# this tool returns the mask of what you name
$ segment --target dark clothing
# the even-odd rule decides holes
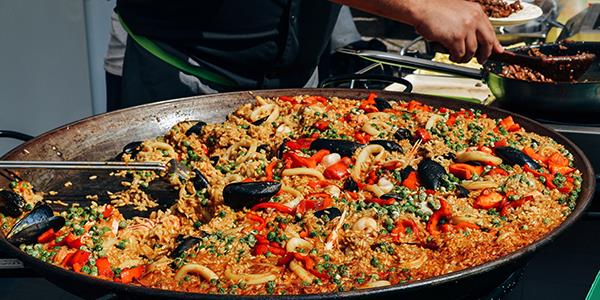
[[[221,74],[235,83],[237,87],[226,89],[218,89],[219,91],[272,88],[301,87],[308,81],[318,63],[319,57],[324,50],[330,37],[340,6],[325,0],[203,0],[150,1],[146,0],[117,0],[117,11],[133,33],[150,38],[179,52],[190,58],[202,68]]]

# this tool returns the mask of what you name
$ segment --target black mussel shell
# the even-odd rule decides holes
[[[447,152],[449,153],[444,154],[442,157],[446,159],[452,160],[456,159],[456,154],[452,152]]]
[[[314,212],[314,216],[321,218],[327,217],[330,221],[342,215],[341,211],[338,208],[334,207],[330,207],[330,208],[325,209]]]
[[[259,146],[258,145],[257,150],[258,152],[262,152],[261,151],[265,153],[265,154],[269,154],[271,151],[271,149],[269,145],[267,144],[263,144]]]
[[[436,190],[442,186],[442,177],[447,174],[443,166],[436,162],[428,158],[421,161],[418,166],[418,176],[421,183],[426,189]]]
[[[26,244],[31,244],[37,242],[37,237],[51,228],[57,231],[64,226],[65,222],[64,218],[60,216],[53,216],[53,211],[48,205],[44,204],[38,206],[16,223],[10,231],[7,236],[9,242],[15,245]]]
[[[22,213],[26,203],[23,197],[13,191],[7,190],[0,190],[0,213],[14,218],[19,217]]]
[[[194,187],[196,191],[200,191],[209,187],[209,183],[207,179],[199,170],[195,169],[193,171],[195,175],[193,179],[192,180]]]
[[[502,159],[505,164],[511,165],[517,165],[522,166],[527,165],[532,168],[536,170],[542,167],[538,163],[529,156],[521,151],[517,149],[508,146],[506,147],[499,147],[495,148],[495,153]]]
[[[380,111],[382,111],[386,109],[391,109],[392,107],[390,103],[386,100],[382,98],[377,97],[376,99],[375,97],[375,104],[376,108]]]
[[[281,182],[240,182],[227,185],[223,190],[224,203],[234,209],[240,209],[245,207],[249,208],[261,202],[267,201],[270,198],[277,194],[281,188]]]
[[[179,257],[186,251],[192,248],[199,243],[200,243],[201,239],[196,237],[190,236],[186,236],[188,237],[184,237],[178,238],[179,243],[176,247],[171,253],[170,256],[171,258],[175,258]]]
[[[469,196],[470,195],[470,191],[464,187],[460,185],[457,185],[456,188],[456,192],[457,196],[462,197],[464,198]]]
[[[131,159],[134,159],[141,150],[142,141],[136,141],[129,143],[123,147],[122,152],[117,156],[117,160],[122,160],[123,155],[128,154],[129,154]]]
[[[405,199],[402,196],[402,195],[394,193],[386,193],[388,194],[384,194],[379,197],[380,198],[384,200],[390,199],[394,199],[398,201],[401,201]]]
[[[320,150],[324,149],[328,150],[333,153],[337,153],[345,157],[351,157],[356,150],[364,146],[363,144],[357,143],[352,141],[336,139],[317,139],[311,143],[310,148],[312,150]]]
[[[209,159],[212,165],[215,166],[217,165],[220,159],[220,157],[218,156],[211,156]]]
[[[286,149],[286,145],[289,140],[290,139],[285,138],[282,142],[282,143],[278,148],[276,153],[276,157],[281,159],[283,157],[283,153],[284,153]]]
[[[198,121],[195,125],[191,126],[185,133],[186,136],[189,136],[194,133],[195,134],[199,136],[203,133],[203,129],[207,124],[207,123],[202,121]]]
[[[253,122],[252,123],[253,125],[258,126],[262,125],[268,118],[270,116],[265,116],[267,117],[264,117]]]
[[[370,141],[369,144],[375,144],[383,146],[383,148],[389,151],[394,152],[398,152],[403,153],[403,148],[397,143],[393,141],[383,140],[372,140],[374,141]]]
[[[402,180],[405,180],[409,176],[411,172],[416,171],[410,166],[408,166],[406,167],[400,171],[400,175]]]
[[[348,177],[344,183],[343,188],[343,190],[355,192],[359,190],[359,186],[358,185],[352,178],[353,177]]]
[[[399,128],[393,135],[394,138],[398,140],[403,140],[405,139],[412,140],[413,136],[411,132],[407,129],[403,128]]]

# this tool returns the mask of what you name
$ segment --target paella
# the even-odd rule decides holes
[[[373,93],[366,99],[347,99],[309,95],[267,98],[257,97],[254,103],[242,105],[222,123],[210,124],[197,120],[178,123],[161,137],[127,144],[117,158],[124,161],[158,161],[170,166],[166,172],[124,171],[113,174],[124,187],[119,191],[108,191],[111,200],[98,203],[93,195],[86,199],[87,206],[72,204],[58,212],[52,209],[28,181],[12,181],[9,189],[0,191],[0,218],[2,229],[9,241],[31,256],[78,273],[127,284],[155,288],[198,293],[258,295],[309,294],[337,292],[394,285],[442,275],[486,263],[535,242],[560,225],[574,209],[582,183],[581,172],[573,166],[573,154],[552,139],[525,130],[509,116],[496,120],[477,110],[455,110],[425,105],[417,100],[407,101],[379,98]],[[161,208],[145,188],[158,181],[167,182],[174,192],[168,208]],[[127,205],[150,215],[125,217],[118,209]]]

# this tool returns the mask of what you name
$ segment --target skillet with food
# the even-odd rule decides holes
[[[465,107],[481,110],[476,114],[485,114],[491,118],[504,120],[498,126],[503,127],[499,131],[508,130],[515,133],[522,127],[526,130],[543,136],[547,136],[564,146],[566,151],[572,154],[573,170],[577,169],[576,173],[581,175],[581,191],[573,200],[573,211],[547,233],[538,237],[534,243],[496,258],[491,261],[439,276],[429,277],[405,283],[397,282],[390,286],[360,290],[320,294],[288,296],[298,298],[318,298],[338,296],[347,297],[380,297],[384,296],[429,297],[437,295],[453,298],[477,297],[506,278],[509,274],[522,265],[537,248],[552,239],[578,218],[590,200],[594,184],[590,164],[578,148],[555,132],[525,118],[515,115],[510,119],[505,111],[476,105],[467,105],[450,102],[444,99],[424,96],[386,92],[378,92],[378,97],[390,102],[406,100],[405,107],[396,107],[396,109],[407,109],[409,104],[418,111],[425,110],[428,117],[423,123],[440,124],[444,117],[434,117],[426,112],[441,106],[457,110]],[[247,93],[242,92],[171,101],[133,108],[90,118],[47,133],[17,148],[3,158],[13,160],[25,160],[106,160],[114,158],[120,152],[122,147],[132,141],[151,139],[156,136],[165,134],[176,123],[186,120],[203,120],[209,123],[221,121],[238,106],[244,103],[255,102],[254,97]],[[3,238],[0,242],[3,248],[28,264],[61,286],[75,292],[89,296],[98,296],[111,293],[121,296],[191,298],[195,297],[220,298],[216,296],[162,290],[134,285],[126,285],[113,281],[103,280],[84,274],[72,272],[29,256]],[[64,184],[65,180],[72,179],[70,186],[83,186],[87,191],[77,190],[89,195],[105,193],[108,188],[95,179],[92,184],[89,177],[78,180],[72,175],[57,176],[55,172],[38,170],[20,173],[20,178],[30,181],[33,186],[42,191],[57,191],[56,197],[65,196],[64,200],[79,201],[82,206],[89,205],[90,200],[85,197],[66,197],[73,192]],[[394,109],[394,106],[388,107],[380,100],[376,100],[366,91],[328,90],[309,90],[258,91],[253,94],[266,98],[284,98],[289,99],[289,95],[312,95],[329,97],[333,96],[352,99],[367,99],[361,102],[352,102],[378,115],[374,109],[382,105],[381,110]],[[446,168],[440,169],[439,164],[431,160],[422,159],[417,168],[422,170],[433,169],[433,173],[429,173],[420,177],[421,184],[426,185],[439,181]],[[345,148],[330,141],[321,141],[316,144],[314,150],[326,150],[355,158],[350,154],[346,154]],[[459,228],[460,222],[470,222],[464,219],[454,223],[445,214],[441,222],[429,227],[426,231]],[[513,159],[523,159],[524,154],[514,152],[508,148],[496,148],[496,155],[503,157],[509,165]],[[369,144],[362,142],[355,151],[377,150],[383,154],[382,148],[398,149],[387,144],[373,143]],[[461,166],[455,165],[451,173],[462,178],[468,174]],[[494,168],[474,165],[462,166],[477,173],[479,169],[490,171]],[[234,208],[241,203],[234,199],[229,201],[224,187],[223,191],[226,204]],[[369,207],[384,207],[389,199],[381,196],[381,203],[371,203]],[[360,173],[353,177],[358,181],[366,181],[369,175]],[[494,198],[483,197],[484,202],[477,204],[483,206]],[[61,207],[60,203],[52,202],[51,206],[58,211]],[[385,124],[371,125],[364,129],[369,133],[373,128]],[[446,158],[446,163],[456,162],[462,158]],[[432,207],[437,211],[446,211],[439,206],[432,202]],[[312,213],[316,207],[305,206],[309,203],[305,202],[304,208]],[[21,245],[21,249],[32,254],[33,249]],[[425,141],[425,134],[422,130],[417,140]],[[292,98],[294,101],[301,102],[307,97]],[[367,218],[363,223],[365,228],[372,222]],[[187,132],[195,122],[184,126]],[[264,100],[266,105],[279,100]],[[378,192],[372,187],[362,186],[366,189],[373,189],[373,194]],[[407,139],[402,144],[418,142]],[[306,160],[292,159],[292,164]],[[572,168],[562,163],[556,167]],[[266,217],[260,209],[255,214]],[[5,189],[11,187],[9,182],[4,182]],[[416,98],[423,103],[408,102]],[[416,231],[417,227],[413,228],[407,224],[403,226]],[[316,242],[315,237],[307,237],[306,239]],[[536,139],[540,143],[545,143],[541,137]],[[544,173],[540,173],[545,180],[549,179]],[[297,156],[304,157],[304,153],[297,152]],[[509,211],[517,210],[516,206],[509,208]],[[431,188],[436,194],[437,187],[433,186]],[[449,112],[435,111],[443,115]],[[305,261],[303,267],[310,269]],[[360,153],[354,162],[359,162]],[[400,231],[395,234],[405,237]],[[409,178],[411,174],[399,176]],[[12,188],[20,186],[18,181]],[[332,220],[340,220],[336,215]],[[469,232],[473,228],[459,232]],[[364,282],[355,285],[359,288]],[[532,163],[530,157],[526,164]],[[212,176],[207,173],[208,178],[212,180]],[[333,102],[341,106],[342,102]],[[95,215],[104,214],[104,210]],[[277,247],[271,243],[268,247]],[[229,116],[230,121],[236,116]],[[97,199],[103,206],[102,199]],[[327,282],[332,278],[322,279]],[[385,183],[379,186],[384,189]],[[471,115],[463,111],[463,115]],[[516,161],[515,166],[522,163]],[[479,234],[472,231],[473,236]],[[54,224],[59,221],[47,222]],[[451,177],[446,173],[446,179]],[[365,237],[370,234],[365,231]],[[488,193],[494,195],[493,190]],[[391,203],[397,201],[392,198]],[[381,220],[377,216],[373,219]],[[571,174],[570,170],[564,173]],[[261,117],[257,114],[254,118]],[[282,171],[281,176],[286,176]],[[478,227],[483,225],[473,224]],[[429,242],[429,247],[434,247]],[[549,224],[554,221],[548,220]],[[382,237],[387,234],[381,233]],[[536,185],[535,181],[530,183]],[[512,201],[520,199],[509,199]],[[386,277],[387,280],[394,280]],[[207,130],[211,130],[209,125]]]
[[[360,51],[359,53],[351,52],[347,53],[358,55],[364,58],[386,63],[424,69],[476,79],[482,79],[489,87],[499,104],[514,111],[545,113],[572,113],[591,114],[600,112],[600,97],[598,93],[600,86],[600,63],[597,58],[584,74],[574,82],[544,82],[540,76],[531,76],[531,72],[518,76],[506,75],[507,71],[511,66],[489,60],[481,70],[434,62],[428,60],[397,55],[392,53],[369,51]],[[546,55],[559,56],[574,55],[585,53],[600,55],[600,42],[565,42],[558,44],[534,45],[512,50],[521,54],[529,54],[533,51]]]

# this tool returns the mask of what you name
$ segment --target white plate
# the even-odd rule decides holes
[[[543,15],[542,9],[536,5],[524,2],[521,2],[523,9],[504,18],[494,18],[490,17],[489,19],[492,25],[496,27],[505,26],[513,26],[525,24]],[[506,1],[510,3],[514,1]]]

